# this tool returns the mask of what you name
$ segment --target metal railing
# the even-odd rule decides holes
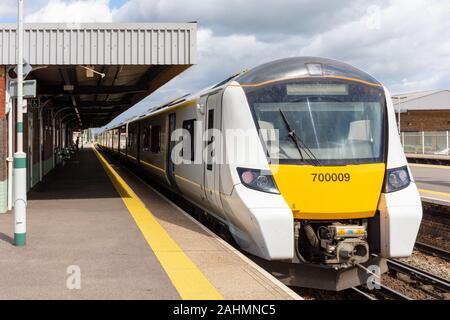
[[[405,153],[426,154],[446,155],[450,155],[450,150],[449,139],[450,131],[441,131],[427,132],[421,131],[423,132],[401,132],[401,139],[404,149]]]

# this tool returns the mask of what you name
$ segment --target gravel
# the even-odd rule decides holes
[[[450,263],[440,258],[420,252],[415,250],[410,257],[406,258],[398,259],[401,261],[409,264],[416,267],[440,277],[450,281]]]

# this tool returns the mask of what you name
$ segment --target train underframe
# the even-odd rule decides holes
[[[338,220],[295,220],[294,224],[295,258],[291,261],[281,261],[267,260],[251,255],[247,255],[253,260],[285,284],[291,286],[326,290],[339,291],[371,282],[379,281],[379,276],[388,271],[387,260],[379,256],[379,213],[372,218],[368,219]],[[200,210],[205,215],[202,221],[227,241],[232,241],[232,236],[229,232],[227,226],[219,221],[215,217]]]
[[[277,278],[287,285],[327,290],[339,291],[376,280],[376,277],[388,271],[386,260],[378,256],[372,256],[371,253],[378,253],[379,247],[379,237],[375,235],[379,233],[379,219],[377,214],[374,218],[366,219],[318,221],[314,220],[294,220],[295,259],[291,262],[272,261],[268,263],[257,261],[266,266],[274,274],[281,275]],[[373,232],[369,238],[369,229]]]

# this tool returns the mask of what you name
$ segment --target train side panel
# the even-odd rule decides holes
[[[411,255],[414,245],[422,217],[422,208],[420,196],[415,183],[412,178],[411,171],[408,166],[409,174],[411,178],[411,183],[407,188],[397,191],[389,193],[382,193],[380,199],[378,207],[380,214],[380,235],[381,255],[384,257],[406,257]],[[387,168],[389,169],[407,166],[407,161],[401,144],[391,97],[387,89],[384,87],[387,104],[388,122],[389,137],[388,138],[388,149]]]
[[[230,86],[225,89],[223,100],[223,127],[230,131],[225,133],[224,144],[224,158],[226,165],[222,165],[221,176],[221,185],[222,189],[221,200],[227,217],[230,222],[230,230],[237,241],[244,250],[269,260],[286,259],[292,259],[294,254],[293,239],[293,217],[292,212],[280,194],[272,194],[247,188],[241,182],[237,171],[238,167],[266,170],[270,169],[243,90],[237,86]]]

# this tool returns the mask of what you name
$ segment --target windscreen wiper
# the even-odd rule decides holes
[[[279,111],[285,124],[287,129],[288,129],[288,134],[291,138],[299,151],[302,161],[304,161],[305,160],[303,156],[302,149],[303,149],[305,153],[310,159],[312,163],[312,164],[317,166],[321,164],[320,163],[318,159],[316,158],[312,152],[300,138],[295,132],[295,131],[291,126],[284,112],[280,109],[279,110]]]

